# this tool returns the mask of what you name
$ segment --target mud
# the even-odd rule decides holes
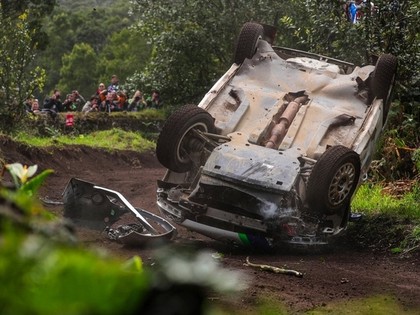
[[[346,301],[378,295],[383,295],[393,298],[405,309],[420,309],[420,258],[418,254],[404,258],[392,254],[387,250],[372,250],[374,244],[367,244],[363,247],[355,247],[350,238],[342,237],[330,250],[314,253],[307,253],[288,251],[263,252],[247,248],[237,248],[219,243],[178,226],[178,236],[171,242],[179,246],[206,249],[219,254],[223,266],[230,269],[241,270],[247,278],[249,288],[236,298],[213,295],[211,299],[235,309],[252,310],[262,297],[269,297],[284,304],[293,312],[305,311],[334,302]],[[18,162],[29,165],[38,164],[41,170],[49,168],[54,170],[54,174],[49,177],[40,193],[41,198],[58,202],[62,201],[62,193],[70,178],[75,177],[121,192],[133,205],[158,214],[156,204],[156,181],[163,176],[164,170],[157,161],[153,152],[141,154],[130,151],[111,153],[103,150],[73,146],[57,149],[42,150],[19,145],[3,137],[0,141],[0,150],[6,163]],[[87,246],[103,249],[114,255],[124,259],[136,255],[141,256],[145,264],[152,264],[154,248],[138,248],[128,247],[111,240],[104,232],[81,227],[76,228],[78,239]],[[271,273],[243,265],[249,255],[251,262],[296,270],[303,273],[303,278]],[[63,205],[50,203],[44,206],[59,217],[63,214]]]

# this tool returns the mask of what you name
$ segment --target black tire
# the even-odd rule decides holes
[[[236,64],[240,64],[247,58],[252,58],[256,51],[258,39],[263,36],[263,26],[257,23],[247,22],[243,26],[237,40],[236,45],[234,56],[234,61]]]
[[[191,140],[197,139],[192,134],[192,129],[198,129],[205,132],[215,133],[214,119],[208,112],[201,108],[194,105],[185,105],[170,115],[164,125],[157,141],[156,152],[157,158],[161,164],[170,170],[175,172],[182,173],[189,171],[193,167],[193,162],[188,154],[192,150],[194,150]]]
[[[348,208],[351,198],[357,186],[360,174],[361,163],[359,155],[355,152],[344,146],[338,145],[330,148],[325,152],[321,156],[315,165],[308,180],[307,195],[308,205],[310,209],[321,215],[327,215],[336,214],[340,211]]]
[[[375,69],[373,72],[371,82],[371,87],[373,98],[382,99],[384,106],[384,111],[383,115],[385,123],[390,107],[391,99],[391,94],[395,79],[397,67],[397,61],[396,57],[390,54],[382,54],[378,59],[376,63]]]

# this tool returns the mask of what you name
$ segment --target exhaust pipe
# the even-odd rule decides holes
[[[280,145],[284,138],[291,123],[295,117],[300,108],[308,99],[308,95],[305,95],[297,97],[292,101],[290,101],[280,118],[278,123],[272,128],[270,138],[266,141],[265,147],[269,148],[273,148],[277,149]]]

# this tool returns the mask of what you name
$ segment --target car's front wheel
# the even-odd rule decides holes
[[[351,198],[357,186],[360,174],[360,159],[357,153],[344,146],[338,145],[330,148],[324,152],[314,166],[308,181],[307,194],[308,207],[321,215],[328,215],[337,214],[339,211],[348,207]]]
[[[196,136],[195,130],[203,132],[210,133],[215,133],[214,119],[207,111],[195,105],[185,105],[170,115],[164,125],[157,141],[156,152],[157,158],[161,164],[170,170],[175,172],[182,173],[189,171],[192,167],[194,162],[192,158],[193,155],[203,150],[204,146],[203,140]]]

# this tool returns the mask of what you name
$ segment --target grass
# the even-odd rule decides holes
[[[107,115],[109,115],[113,117],[124,117],[128,115],[130,115],[140,119],[146,120],[161,120],[165,119],[167,114],[164,110],[149,109],[145,109],[137,112],[114,112]]]
[[[361,212],[367,214],[379,214],[377,213],[392,215],[396,215],[411,219],[420,219],[420,185],[416,184],[411,190],[400,197],[397,197],[384,193],[382,185],[369,183],[361,186],[357,192],[352,202],[352,210],[355,212]]]
[[[243,310],[239,310],[236,308],[231,308],[224,306],[220,306],[217,312],[209,313],[219,315],[232,314],[255,315],[253,314],[274,315],[287,315],[291,314],[312,315],[334,314],[347,315],[380,315],[384,314],[391,315],[396,315],[403,314],[410,315],[419,314],[420,309],[409,309],[401,305],[397,299],[391,296],[381,295],[376,295],[360,299],[353,299],[350,301],[333,301],[327,305],[315,308],[306,312],[302,311],[297,313],[289,310],[274,296],[267,296],[261,299],[257,299],[256,304],[257,304],[253,309]]]
[[[55,146],[62,147],[66,145],[82,145],[110,150],[132,150],[142,152],[152,150],[156,147],[154,142],[146,139],[139,133],[128,131],[122,131],[124,130],[114,128],[110,130],[100,131],[93,132],[89,134],[82,134],[77,136],[56,134],[49,137],[38,137],[32,136],[26,133],[20,133],[14,137],[14,141],[22,142],[30,146],[41,147],[46,147]]]
[[[405,314],[409,315],[419,314],[420,309],[407,309],[401,306],[395,298],[381,295],[382,296],[373,296],[368,298],[362,299],[343,302],[332,302],[327,306],[311,311],[304,313],[310,315],[331,314],[354,315],[380,315],[384,314],[393,315]]]
[[[386,193],[383,186],[377,182],[376,184],[368,183],[361,186],[357,192],[352,202],[352,211],[364,214],[364,223],[357,223],[357,228],[353,227],[357,234],[361,235],[371,243],[386,243],[391,245],[390,250],[396,254],[406,254],[420,250],[420,184],[415,184],[409,191],[398,197]]]

